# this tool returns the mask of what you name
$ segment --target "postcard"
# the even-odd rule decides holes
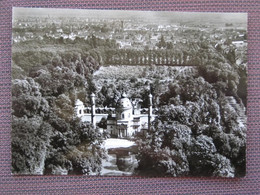
[[[169,177],[190,176],[241,177],[246,174],[246,161],[247,50],[247,13],[214,13],[146,11],[64,9],[36,8],[18,8],[13,8],[12,53],[12,129],[11,133],[12,143],[12,175],[75,175],[120,176]]]

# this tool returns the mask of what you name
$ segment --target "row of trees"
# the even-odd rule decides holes
[[[135,65],[139,64],[140,65],[163,64],[184,64],[188,63],[187,59],[189,55],[187,52],[183,52],[178,50],[144,50],[138,51],[140,50],[122,49],[109,49],[111,50],[106,50],[105,57],[105,64],[120,64],[131,65],[131,64]]]
[[[173,48],[169,49],[163,49],[165,48],[157,49],[146,49],[142,50],[122,49],[106,49],[104,55],[104,64],[111,64],[140,65],[162,64],[169,65],[201,65],[200,59],[203,58],[204,61],[208,61],[208,54],[210,58],[222,58],[224,57],[226,61],[231,64],[236,64],[236,53],[234,48],[230,48],[227,53],[222,50],[222,48],[217,48],[217,54],[215,48],[205,41],[201,43],[190,43],[185,46],[177,44]],[[208,53],[209,50],[212,53]]]

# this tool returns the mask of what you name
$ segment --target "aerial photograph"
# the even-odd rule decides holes
[[[99,10],[77,9],[23,8],[14,7],[13,11],[12,28],[12,126],[11,134],[12,175],[70,175],[115,176],[172,177],[242,177],[246,175],[247,87],[247,13],[176,12],[156,11]]]

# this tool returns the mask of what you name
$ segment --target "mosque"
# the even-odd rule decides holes
[[[153,121],[156,115],[153,114],[152,101],[152,96],[153,95],[149,94],[149,103],[148,108],[141,108],[140,103],[139,105],[140,100],[136,99],[132,101],[128,98],[124,92],[121,98],[117,102],[115,108],[111,107],[100,108],[96,108],[95,103],[95,94],[92,93],[90,97],[91,97],[91,107],[85,107],[83,102],[77,99],[75,106],[75,113],[77,117],[81,118],[82,121],[87,121],[92,123],[95,128],[98,123],[99,123],[103,117],[107,120],[107,125],[106,130],[111,136],[118,137],[130,137],[139,132],[143,131],[147,131],[150,127],[151,122]]]

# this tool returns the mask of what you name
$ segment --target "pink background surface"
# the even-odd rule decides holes
[[[0,94],[0,194],[101,194],[105,193],[116,194],[152,194],[150,193],[161,194],[260,194],[259,184],[260,170],[260,101],[260,5],[260,0],[236,0],[212,1],[198,0],[194,1],[190,0],[185,1],[181,0],[177,1],[169,0],[143,1],[139,0],[90,0],[86,1],[82,0],[36,0],[32,1],[26,0],[0,0]],[[12,7],[78,8],[85,9],[117,9],[140,10],[173,11],[230,12],[248,12],[248,114],[247,151],[247,173],[246,177],[233,179],[215,178],[151,178],[129,177],[104,177],[80,176],[11,176],[11,137],[10,135],[11,127],[11,42]]]

